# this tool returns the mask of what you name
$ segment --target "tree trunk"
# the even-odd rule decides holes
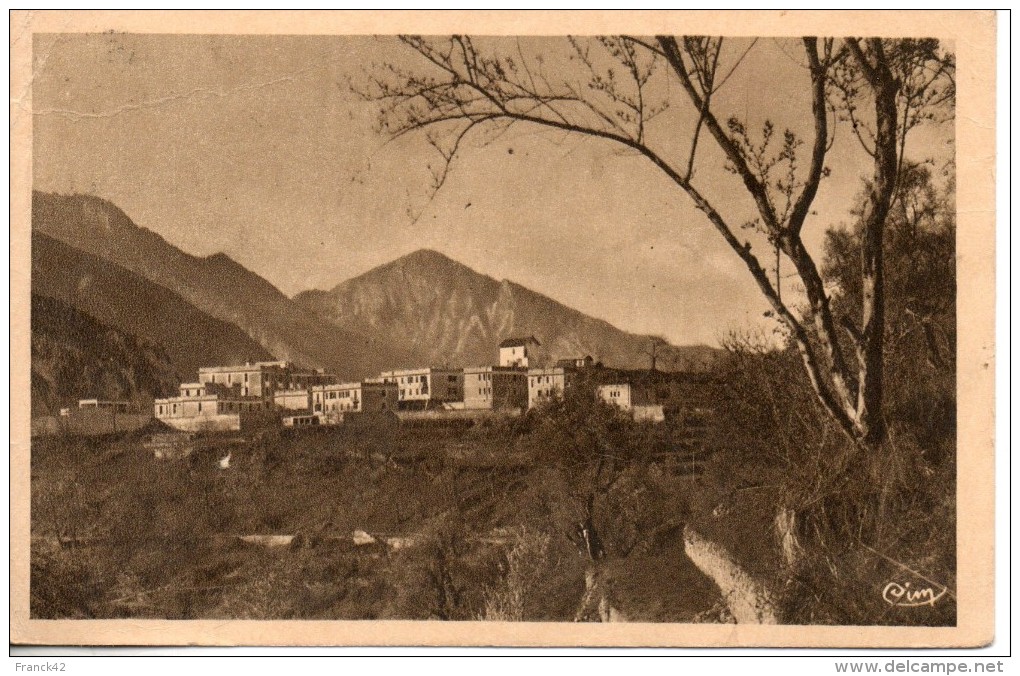
[[[605,551],[594,522],[595,493],[590,493],[586,502],[586,513],[583,521],[577,524],[577,543],[588,560],[589,564],[585,574],[585,589],[574,618],[574,622],[609,622],[609,601],[601,563],[605,556]]]
[[[882,413],[883,389],[884,304],[883,234],[895,188],[897,168],[897,118],[896,97],[899,85],[888,67],[879,39],[869,40],[870,53],[876,58],[874,64],[857,48],[855,53],[862,66],[875,98],[876,134],[873,181],[863,217],[863,232],[861,256],[862,294],[861,332],[854,339],[859,366],[856,424],[861,442],[870,447],[876,447],[884,440],[886,431]]]

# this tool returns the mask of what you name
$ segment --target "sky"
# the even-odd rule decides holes
[[[417,249],[432,248],[497,279],[510,279],[628,331],[659,334],[677,344],[716,344],[730,331],[766,326],[766,305],[745,267],[691,201],[648,161],[601,140],[521,126],[486,144],[469,137],[440,192],[431,196],[428,165],[439,159],[419,134],[390,140],[377,130],[378,105],[353,93],[381,68],[425,69],[422,60],[390,37],[160,35],[104,34],[36,35],[33,47],[33,188],[49,192],[94,194],[112,201],[137,223],[193,255],[224,252],[290,295],[312,288],[325,289]],[[796,41],[757,40],[715,99],[722,118],[736,114],[757,129],[767,116],[781,130],[788,127],[810,139],[810,102]],[[833,174],[823,183],[804,233],[808,248],[819,256],[825,228],[846,222],[870,160],[844,128],[838,130],[827,162]],[[652,91],[673,105],[648,128],[649,143],[674,158],[684,158],[694,112],[663,69],[652,82]],[[732,222],[741,223],[751,217],[749,198],[704,137],[694,181]],[[561,38],[522,39],[521,54],[541,54],[548,75],[574,77]],[[950,124],[914,133],[906,154],[944,159],[952,153]],[[721,63],[733,66],[751,41],[727,41]],[[519,49],[517,40],[491,45],[497,49]]]

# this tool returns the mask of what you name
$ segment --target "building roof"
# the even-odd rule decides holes
[[[307,371],[296,369],[289,362],[283,361],[263,361],[254,363],[246,363],[242,365],[222,365],[199,367],[199,373],[216,373],[255,372],[268,369],[279,369],[294,370],[300,373],[312,373]]]
[[[570,367],[556,366],[554,367],[550,367],[530,368],[527,372],[529,376],[540,375],[563,375],[567,373],[574,373],[576,370]]]
[[[581,363],[590,364],[595,362],[589,354],[583,357],[572,357],[559,359],[555,362],[557,366],[566,367],[571,367]]]
[[[424,375],[434,373],[456,373],[462,371],[462,369],[448,366],[434,366],[432,367],[423,367],[385,371],[381,373],[381,377],[385,378],[412,375]]]
[[[396,387],[396,383],[385,383],[382,379],[370,378],[361,381],[315,385],[311,388],[312,392],[327,392],[365,388],[366,387]]]
[[[466,373],[474,373],[491,372],[495,373],[524,374],[526,373],[526,369],[515,366],[506,366],[486,365],[484,366],[474,366],[464,367],[463,371]]]
[[[505,340],[500,343],[499,347],[503,348],[525,346],[529,344],[540,345],[542,344],[533,336],[521,337],[512,337]]]

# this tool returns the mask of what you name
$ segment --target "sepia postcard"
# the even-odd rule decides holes
[[[11,644],[88,645],[979,647],[994,640],[994,12],[681,12],[444,12],[15,11],[11,13]]]

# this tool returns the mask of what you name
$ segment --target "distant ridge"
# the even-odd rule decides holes
[[[590,355],[610,366],[625,368],[649,368],[651,337],[625,332],[602,320],[593,318],[509,280],[498,281],[436,251],[422,248],[346,281],[327,291],[316,290],[299,293],[294,299],[345,330],[392,340],[406,351],[423,355],[431,363],[458,366],[493,363],[501,341],[513,336],[536,336],[549,359]],[[657,348],[657,368],[681,370],[701,368],[713,359],[718,351],[706,346],[681,347],[666,345]]]
[[[307,367],[325,367],[345,377],[358,377],[376,373],[394,363],[409,361],[382,336],[366,337],[333,325],[289,298],[264,279],[222,253],[202,258],[185,253],[156,234],[138,226],[121,210],[106,200],[88,195],[61,195],[33,192],[32,228],[77,249],[119,266],[172,292],[211,317],[236,326],[276,358],[290,360]]]
[[[181,380],[194,380],[200,365],[242,363],[247,360],[270,359],[272,355],[235,325],[216,319],[201,311],[173,292],[118,265],[74,248],[35,230],[32,234],[32,288],[34,293],[58,299],[106,324],[159,345],[164,349]]]

